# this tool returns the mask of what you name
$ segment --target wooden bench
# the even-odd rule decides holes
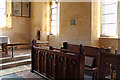
[[[79,45],[72,44],[68,44],[68,42],[64,42],[63,44],[63,48],[62,46],[61,49],[65,49],[79,53]],[[105,49],[102,45],[102,47],[100,48],[96,47],[86,46],[84,46],[84,48],[88,48],[99,49],[99,52],[101,48],[102,48],[103,49],[107,52],[109,52],[110,54],[111,47]],[[96,54],[96,53],[95,52],[95,54]]]
[[[111,76],[112,80],[120,80],[120,54],[112,54],[105,52],[101,51],[99,55],[99,59],[98,72],[98,77],[97,75],[98,80],[111,80],[108,75],[106,75],[107,70],[107,66],[110,66],[112,71],[111,73],[113,74]]]
[[[14,53],[13,48],[14,46],[23,45],[30,45],[30,43],[17,43],[15,44],[4,44],[5,52],[7,55],[8,53],[8,48],[6,47],[11,46],[12,47],[11,49],[12,55],[12,59],[14,56],[13,51]]]
[[[34,72],[40,75],[42,74],[43,75],[45,76],[43,77],[47,76],[45,77],[55,80],[53,79],[60,80],[72,79],[79,80],[84,80],[84,60],[85,54],[83,53],[82,46],[80,46],[79,53],[79,55],[77,56],[74,54],[68,54],[61,52],[54,51],[50,50],[42,49],[38,47],[34,47],[36,46],[36,42],[34,39],[32,42],[32,67],[31,72]]]
[[[27,45],[31,45],[31,43],[19,43],[7,44],[7,43],[3,45],[4,47],[5,53],[8,54],[8,48],[6,47],[10,46],[11,47],[12,57],[13,58],[14,57],[14,53],[12,52],[14,52],[13,48],[14,46]],[[50,44],[47,42],[37,42],[35,43],[39,46],[43,45],[48,46]]]
[[[4,45],[8,43],[0,43],[1,49],[2,47],[2,52],[5,52],[5,46]]]
[[[95,76],[96,78],[97,72],[97,68],[99,63],[97,62],[99,61],[98,58],[98,52],[99,54],[101,50],[107,52],[111,53],[110,52],[110,50],[111,48],[104,49],[104,47],[99,48],[95,47],[88,46],[84,46],[83,48],[85,53],[85,68],[83,68],[87,71],[92,71],[93,72],[93,76],[92,79],[94,80]],[[69,50],[75,52],[76,52],[75,56],[76,55],[79,55],[77,53],[79,53],[79,45],[69,44],[66,42],[64,42],[63,45],[64,46],[60,49],[64,49]]]

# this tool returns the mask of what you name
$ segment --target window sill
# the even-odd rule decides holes
[[[120,37],[101,37],[98,39],[120,39]]]
[[[8,26],[0,26],[0,28],[6,28]]]
[[[11,28],[6,26],[4,27],[0,27],[0,29],[13,29]]]

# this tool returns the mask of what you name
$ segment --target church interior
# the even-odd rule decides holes
[[[110,1],[104,0],[64,0],[42,0],[44,1],[38,0],[1,0],[0,3],[0,79],[11,80],[17,80],[18,78],[21,80],[52,80],[50,79],[57,80],[71,80],[69,79],[78,80],[80,79],[85,80],[94,80],[98,79],[99,80],[104,79],[109,80],[113,79],[118,80],[120,79],[120,61],[119,63],[120,57],[119,53],[120,51],[120,41],[119,37],[120,33],[120,19],[120,4],[119,0],[108,0]]]

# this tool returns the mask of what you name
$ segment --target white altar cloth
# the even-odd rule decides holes
[[[0,43],[8,43],[9,45],[10,41],[8,36],[0,36]]]

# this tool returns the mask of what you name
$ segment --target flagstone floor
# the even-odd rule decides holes
[[[14,50],[14,56],[22,55],[27,54],[31,54],[31,50],[29,49],[16,49],[18,50]],[[0,58],[9,57],[13,56],[12,55],[11,50],[8,51],[8,54],[5,54],[5,52],[2,52],[0,49]]]

